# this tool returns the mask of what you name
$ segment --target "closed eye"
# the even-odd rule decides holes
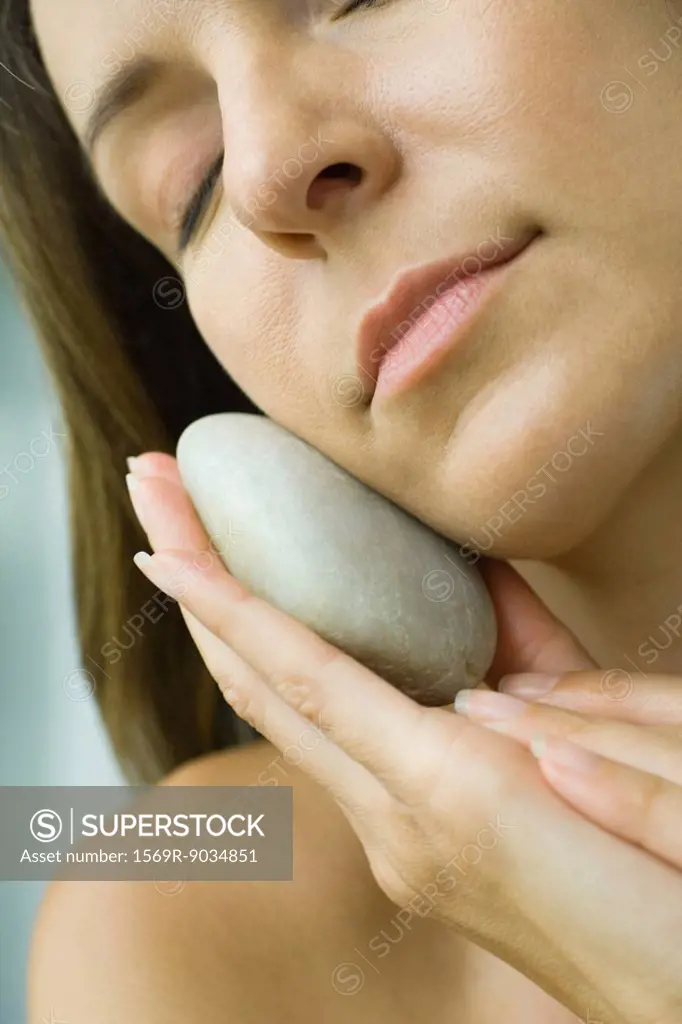
[[[191,199],[182,216],[179,229],[177,246],[180,253],[184,252],[194,236],[199,226],[214,193],[217,184],[220,179],[224,162],[225,151],[223,150],[209,168],[199,187]]]
[[[388,2],[386,0],[351,0],[351,3],[344,7],[335,20],[338,20],[364,7],[369,8],[378,6],[382,3]]]

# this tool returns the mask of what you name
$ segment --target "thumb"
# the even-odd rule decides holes
[[[550,674],[592,669],[599,667],[571,632],[543,603],[511,563],[483,557],[478,567],[491,596],[496,615],[498,628],[498,642],[494,659],[486,678],[489,683],[496,686],[502,676],[510,673],[533,672]]]

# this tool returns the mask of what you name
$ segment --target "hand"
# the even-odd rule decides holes
[[[299,766],[334,796],[362,843],[378,883],[391,899],[419,914],[432,913],[523,972],[580,1017],[605,1023],[675,1024],[682,1014],[682,974],[678,942],[682,929],[682,874],[666,862],[590,821],[555,792],[521,736],[510,736],[443,708],[423,708],[290,617],[247,592],[223,567],[198,519],[170,457],[149,453],[136,461],[133,501],[156,555],[138,564],[154,583],[179,600],[185,620],[209,668],[232,708],[282,751],[315,723],[318,739]],[[561,674],[595,668],[586,654],[508,565],[489,563],[484,569],[497,609],[501,637],[490,680],[508,672]]]
[[[649,677],[637,683],[626,673],[610,672],[575,672],[562,676],[512,675],[501,681],[501,693],[462,690],[455,703],[456,710],[477,722],[532,747],[546,780],[572,806],[605,828],[682,870],[682,678],[664,675]]]

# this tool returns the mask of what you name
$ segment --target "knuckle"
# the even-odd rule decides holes
[[[343,662],[347,657],[341,650],[318,636],[318,642],[315,647],[313,668],[315,673],[323,673]]]
[[[275,688],[291,706],[295,708],[304,718],[315,723],[322,717],[323,705],[318,690],[307,676],[285,674],[274,678],[270,677]]]
[[[631,828],[637,842],[644,842],[649,835],[657,833],[666,813],[669,790],[669,783],[664,779],[655,775],[650,775],[642,782],[637,799],[632,812]]]
[[[238,716],[248,724],[255,728],[263,724],[261,720],[262,716],[257,706],[257,702],[253,694],[247,693],[241,693],[233,700],[231,705]]]
[[[213,674],[224,697],[237,716],[242,719],[254,728],[260,730],[263,725],[263,702],[261,696],[254,688],[242,685],[232,677]]]
[[[558,675],[558,681],[551,691],[553,693],[573,693],[577,692],[590,694],[598,697],[603,695],[605,686],[604,680],[605,672],[598,672],[577,670]]]
[[[344,655],[336,648],[320,638],[309,658],[309,666],[304,673],[285,672],[280,675],[270,675],[271,683],[281,695],[305,718],[321,725],[327,705],[325,697],[323,677],[330,667],[339,661]]]

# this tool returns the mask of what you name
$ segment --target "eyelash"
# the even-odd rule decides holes
[[[187,248],[200,224],[203,215],[213,194],[221,174],[224,161],[225,152],[223,150],[218,158],[212,163],[199,187],[191,199],[183,214],[180,225],[178,247],[180,254]]]
[[[342,9],[336,20],[337,20],[350,14],[363,7],[374,7],[379,6],[382,2],[386,2],[386,0],[352,0],[352,2]]]

